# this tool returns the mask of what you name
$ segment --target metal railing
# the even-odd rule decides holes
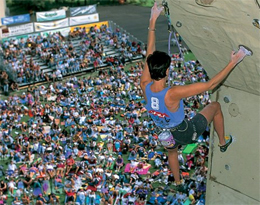
[[[120,26],[116,24],[116,23],[112,21],[107,21],[109,22],[109,26],[112,30],[113,32],[117,29],[119,29],[121,33],[125,33],[128,37],[129,35],[129,39],[131,42],[135,41],[137,43],[141,43],[141,45],[145,45],[144,43],[128,32]]]

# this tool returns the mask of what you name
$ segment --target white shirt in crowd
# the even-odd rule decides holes
[[[10,170],[14,171],[18,168],[17,167],[15,164],[9,164],[8,166],[8,170]]]

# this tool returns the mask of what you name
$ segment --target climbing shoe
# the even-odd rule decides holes
[[[229,146],[232,142],[233,140],[233,138],[230,134],[229,138],[228,136],[225,136],[226,144],[221,146],[222,145],[219,145],[220,149],[221,152],[225,152]]]

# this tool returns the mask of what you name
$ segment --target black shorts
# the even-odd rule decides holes
[[[66,202],[73,202],[74,201],[74,197],[72,196],[67,196],[67,198]]]
[[[189,120],[185,118],[181,124],[176,127],[178,128],[171,130],[170,130],[173,136],[176,143],[172,149],[173,149],[179,146],[180,145],[185,145],[193,143],[195,143],[200,135],[204,134],[203,133],[206,129],[208,124],[207,119],[201,114],[199,113],[190,120]],[[193,141],[194,134],[196,135],[196,139],[194,140]]]

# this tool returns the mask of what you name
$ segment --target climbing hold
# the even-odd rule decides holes
[[[226,170],[230,170],[230,166],[226,164],[225,167]]]
[[[236,117],[238,115],[239,111],[239,110],[238,106],[234,103],[230,104],[230,105],[228,109],[231,116]]]
[[[252,56],[253,55],[253,51],[248,47],[244,45],[239,45],[239,49],[243,49],[241,50],[248,56]]]
[[[211,6],[211,4],[215,1],[213,0],[195,0],[196,3],[201,6],[207,7]]]
[[[229,97],[225,96],[223,100],[224,100],[225,103],[229,103],[230,101]]]
[[[177,21],[176,24],[177,27],[181,27],[182,25],[183,24],[179,21]]]
[[[260,29],[260,20],[258,19],[253,19],[253,23],[252,23],[256,28]]]

